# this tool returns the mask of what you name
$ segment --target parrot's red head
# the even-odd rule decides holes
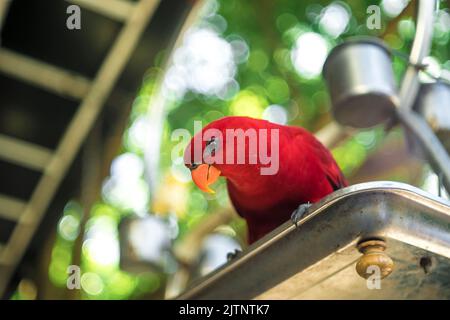
[[[215,193],[210,187],[221,175],[241,186],[245,183],[249,188],[256,185],[254,180],[261,174],[271,174],[267,168],[277,170],[278,154],[278,132],[277,125],[264,120],[260,120],[246,117],[224,117],[209,124],[194,136],[185,150],[184,159],[186,165],[191,171],[193,181],[203,192]]]

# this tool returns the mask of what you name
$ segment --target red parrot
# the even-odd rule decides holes
[[[280,125],[264,120],[235,116],[225,117],[210,123],[195,135],[185,150],[184,159],[186,165],[191,171],[193,181],[204,192],[213,192],[209,187],[221,176],[226,178],[229,197],[238,214],[246,220],[248,228],[248,242],[252,243],[289,219],[294,211],[303,204],[316,202],[325,196],[340,188],[347,186],[347,182],[331,154],[311,133],[300,127]]]

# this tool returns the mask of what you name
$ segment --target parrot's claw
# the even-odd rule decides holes
[[[227,261],[230,261],[237,257],[242,251],[237,249],[236,248],[233,252],[229,252],[227,255]]]
[[[305,217],[307,213],[309,208],[311,207],[311,203],[309,202],[307,203],[302,204],[292,213],[291,217],[291,221],[295,224],[296,228],[298,226],[298,222],[304,217]]]

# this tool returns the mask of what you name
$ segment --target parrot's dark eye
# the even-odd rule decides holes
[[[208,141],[206,142],[205,147],[205,154],[208,155],[214,156],[217,148],[217,141],[215,137],[213,137]]]
[[[188,167],[191,171],[192,170],[196,169],[199,165],[200,164],[193,163],[191,164],[189,164]]]
[[[215,139],[217,138],[213,137],[208,141],[206,142],[206,146],[209,146],[210,144],[215,142],[217,140]]]

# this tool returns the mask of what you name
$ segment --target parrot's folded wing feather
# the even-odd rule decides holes
[[[298,128],[297,134],[297,138],[301,140],[298,144],[303,150],[306,148],[310,148],[309,153],[310,155],[314,155],[320,167],[322,172],[324,172],[327,180],[330,184],[333,190],[335,191],[349,185],[338,165],[334,159],[331,153],[321,142],[316,139],[313,135],[302,128]]]
[[[335,191],[342,188],[347,186],[348,184],[343,174],[338,165],[332,156],[330,151],[323,146],[318,140],[315,140],[315,143],[310,144],[315,148],[314,152],[319,158],[319,162],[326,176],[326,177],[333,189]]]

